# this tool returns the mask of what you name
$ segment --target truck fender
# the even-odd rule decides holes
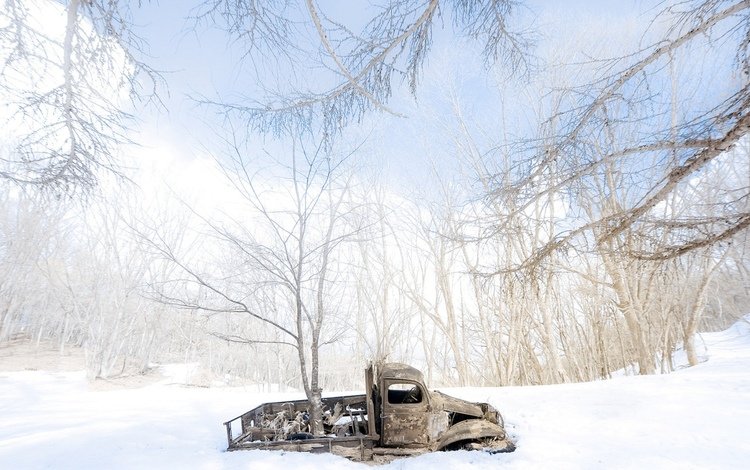
[[[458,423],[450,427],[440,438],[435,446],[435,450],[440,450],[454,443],[462,441],[473,441],[485,438],[492,438],[505,439],[506,435],[502,426],[480,419],[470,419]]]

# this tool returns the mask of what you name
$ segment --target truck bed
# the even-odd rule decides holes
[[[342,455],[351,453],[354,449],[371,452],[375,439],[364,431],[367,427],[367,413],[366,394],[322,398],[325,417],[326,436],[313,438],[306,431],[304,425],[310,402],[303,400],[265,403],[238,416],[224,423],[227,432],[228,450],[261,449],[296,450],[310,452],[332,452]],[[363,458],[359,455],[353,458]],[[336,415],[337,406],[339,411]]]

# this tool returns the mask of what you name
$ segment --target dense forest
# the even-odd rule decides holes
[[[525,29],[523,3],[501,0],[385,0],[356,32],[335,19],[335,9],[324,2],[205,0],[193,12],[195,27],[214,27],[247,49],[247,61],[329,73],[310,88],[268,83],[263,92],[234,102],[208,96],[197,100],[225,119],[219,141],[200,160],[204,184],[169,185],[144,175],[121,150],[138,141],[134,118],[170,79],[150,64],[141,39],[133,35],[133,2],[88,0],[57,2],[6,0],[0,19],[0,93],[5,104],[0,142],[0,344],[30,343],[66,354],[82,348],[90,379],[148,372],[157,363],[182,362],[200,365],[194,382],[263,383],[303,389],[312,397],[324,390],[361,389],[361,371],[368,361],[387,360],[414,364],[435,385],[529,385],[596,380],[616,373],[650,374],[673,371],[673,353],[684,348],[691,366],[701,361],[700,331],[724,328],[748,311],[750,287],[750,0],[662,2],[641,25],[640,42],[614,52],[552,47]],[[402,118],[393,94],[399,88],[418,100],[433,42],[446,37],[472,41],[496,92],[486,104],[494,116],[490,124],[476,121],[448,84],[440,107],[422,112],[425,136],[451,158],[452,166],[425,168],[421,188],[395,188],[379,169],[362,163],[362,152],[377,160],[383,149],[350,129],[366,127],[371,120]],[[38,9],[58,12],[59,29],[41,30]],[[258,146],[258,134],[275,140],[269,149]]]

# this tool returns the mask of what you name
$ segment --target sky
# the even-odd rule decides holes
[[[224,123],[212,108],[196,105],[195,98],[203,97],[232,101],[252,86],[252,73],[242,64],[243,44],[229,41],[225,33],[207,25],[196,25],[186,17],[196,14],[199,0],[174,2],[164,0],[148,2],[134,12],[136,31],[147,43],[147,63],[163,73],[168,87],[160,90],[165,109],[149,108],[142,112],[137,139],[145,146],[139,151],[147,157],[187,161],[216,152],[217,137],[223,132]],[[360,152],[360,164],[401,188],[413,187],[434,172],[449,175],[461,170],[451,155],[451,141],[441,128],[449,125],[450,95],[453,91],[470,119],[477,122],[491,134],[499,133],[498,104],[502,89],[509,90],[495,72],[484,70],[478,48],[472,51],[473,44],[455,40],[448,34],[438,32],[416,101],[409,96],[402,87],[396,90],[391,106],[408,117],[402,118],[374,113],[361,125],[349,130],[350,139],[364,143]],[[639,0],[608,1],[580,0],[565,3],[535,0],[525,2],[524,20],[538,38],[535,54],[547,55],[549,50],[578,37],[583,41],[606,43],[623,40],[624,33],[634,33],[629,39],[635,42],[659,2]],[[360,7],[371,2],[319,1],[322,11],[354,28],[362,24],[370,10]],[[285,143],[254,135],[253,142],[258,149],[269,149],[273,152],[285,152]],[[506,106],[512,114],[514,104],[510,101]],[[518,109],[521,116],[528,110]],[[604,35],[602,40],[593,35]]]

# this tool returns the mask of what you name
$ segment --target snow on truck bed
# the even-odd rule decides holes
[[[492,468],[523,469],[593,469],[608,468],[657,469],[750,469],[750,316],[724,332],[703,334],[705,363],[666,375],[642,377],[629,376],[591,383],[528,387],[446,389],[449,394],[476,401],[488,401],[504,413],[507,429],[519,444],[516,453],[492,455],[465,451],[429,454],[393,462],[384,469]],[[236,388],[191,388],[163,382],[136,389],[92,390],[82,372],[0,371],[0,468],[110,469],[119,468],[271,469],[373,468],[334,456],[260,451],[225,452],[226,438],[222,422],[264,402],[301,398],[299,394],[259,393]]]

